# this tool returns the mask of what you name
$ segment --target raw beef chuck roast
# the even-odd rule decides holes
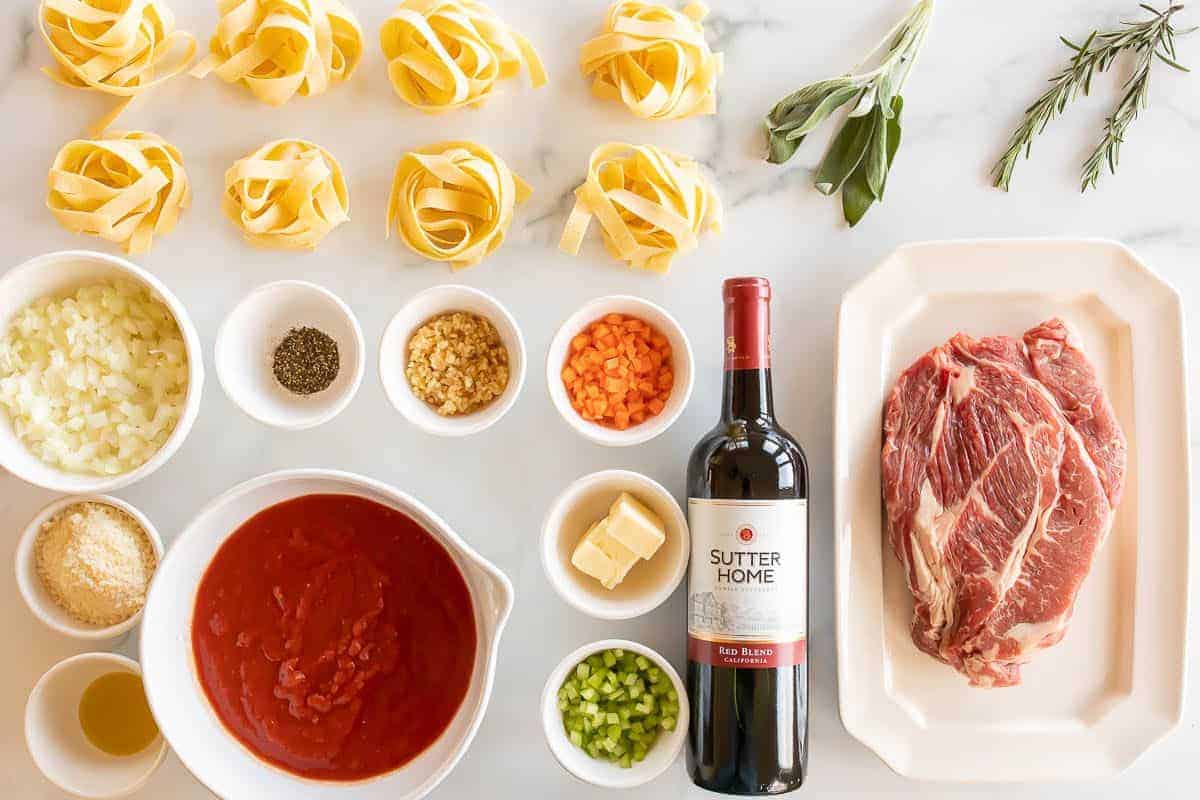
[[[1061,320],[1052,319],[1026,332],[1021,341],[1002,336],[976,340],[961,333],[921,357],[901,375],[885,407],[882,475],[890,544],[904,568],[915,603],[911,635],[918,648],[961,671],[975,687],[1010,686],[1020,682],[1020,665],[1063,638],[1079,590],[1111,526],[1124,481],[1127,445],[1112,409],[1074,335]]]

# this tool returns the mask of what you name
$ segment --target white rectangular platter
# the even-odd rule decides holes
[[[917,779],[961,781],[1021,781],[1096,778],[1118,773],[1178,724],[1183,709],[1186,653],[1189,525],[1186,375],[1181,298],[1122,245],[1101,241],[1031,240],[927,243],[901,248],[844,296],[839,320],[835,407],[836,563],[839,700],[843,725],[898,773]],[[917,357],[957,333],[1016,336],[1055,314],[1076,328],[1106,390],[1129,441],[1129,475],[1113,529],[1082,589],[1066,639],[1024,666],[1021,686],[998,689],[970,688],[962,675],[915,649],[908,632],[913,607],[902,570],[887,542],[881,508],[880,461],[882,405],[896,378]]]

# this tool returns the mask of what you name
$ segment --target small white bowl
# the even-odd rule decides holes
[[[513,407],[524,383],[526,371],[526,356],[523,336],[514,318],[498,300],[483,291],[462,285],[440,285],[422,291],[409,300],[396,314],[385,329],[380,345],[379,370],[385,393],[394,407],[409,421],[426,432],[441,436],[464,436],[481,432],[495,424]],[[495,327],[508,354],[509,368],[509,381],[503,393],[486,406],[472,413],[453,417],[439,415],[432,407],[414,394],[405,375],[409,340],[419,327],[437,316],[456,311],[469,312],[488,319]]]
[[[686,739],[690,714],[688,699],[682,680],[670,663],[653,649],[629,640],[609,639],[582,646],[565,657],[551,673],[543,690],[541,703],[544,733],[551,752],[560,765],[570,773],[586,783],[605,788],[633,788],[651,781],[663,772],[675,761]],[[562,713],[558,707],[558,690],[576,665],[594,653],[613,648],[619,648],[643,655],[659,666],[670,679],[679,698],[679,718],[673,731],[661,733],[643,761],[635,763],[627,769],[603,760],[592,758],[569,740],[562,722]]]
[[[79,723],[79,702],[84,691],[96,677],[112,672],[123,671],[141,675],[138,663],[124,656],[108,653],[95,652],[77,655],[59,662],[41,677],[30,694],[25,709],[24,734],[30,755],[45,777],[65,792],[77,797],[102,799],[124,797],[133,793],[144,785],[161,763],[166,750],[166,743],[161,734],[143,750],[131,756],[115,757],[102,752],[88,741]]]
[[[21,595],[34,615],[50,628],[72,638],[96,641],[113,639],[131,630],[140,620],[143,610],[139,610],[128,619],[111,626],[93,625],[76,620],[57,604],[44,587],[36,569],[35,543],[44,524],[63,509],[76,503],[89,502],[105,504],[129,514],[146,532],[156,556],[156,568],[163,558],[164,548],[160,535],[146,516],[130,504],[118,498],[105,495],[79,495],[60,498],[45,506],[27,526],[18,543],[15,556],[16,579]]]
[[[251,291],[226,317],[218,329],[214,358],[219,382],[232,402],[250,417],[269,426],[290,430],[302,430],[318,426],[336,417],[352,400],[361,382],[365,361],[365,347],[362,331],[351,309],[333,293],[315,284],[297,280],[284,280],[266,284]],[[274,350],[291,330],[299,327],[313,327],[329,335],[338,346],[339,371],[332,384],[324,390],[308,395],[296,395],[280,386],[273,373]]]
[[[641,474],[622,470],[607,470],[586,475],[569,485],[553,502],[542,525],[541,558],[546,576],[556,591],[569,605],[595,618],[609,620],[629,619],[652,611],[669,598],[685,576],[690,553],[690,537],[685,515],[672,495],[659,483]],[[666,540],[650,561],[638,561],[621,584],[610,591],[571,564],[571,555],[590,525],[606,515],[611,505],[623,491],[627,491],[662,518],[667,532]]]
[[[44,462],[31,452],[16,436],[6,413],[0,410],[0,466],[27,482],[61,493],[84,494],[107,492],[133,484],[156,471],[178,450],[190,431],[200,408],[204,374],[202,349],[198,335],[182,303],[152,274],[128,261],[108,254],[88,251],[62,251],[39,256],[0,275],[0,336],[6,330],[12,317],[32,302],[47,295],[68,293],[92,282],[122,278],[144,284],[166,305],[176,322],[183,338],[188,359],[189,379],[183,410],[174,430],[160,449],[141,466],[118,475],[104,476],[67,472]]]
[[[630,446],[647,442],[667,430],[681,415],[691,395],[694,381],[694,358],[690,343],[681,325],[663,308],[649,301],[634,296],[616,295],[593,299],[573,314],[563,323],[551,343],[547,358],[546,373],[549,392],[554,405],[567,423],[587,439],[605,446]],[[623,431],[605,427],[582,418],[573,407],[561,377],[572,339],[592,323],[611,313],[633,316],[646,322],[666,336],[672,349],[672,367],[674,374],[674,384],[670,397],[661,413]]]

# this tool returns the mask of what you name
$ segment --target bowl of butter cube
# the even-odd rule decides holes
[[[548,580],[565,602],[592,617],[607,620],[627,620],[652,611],[670,597],[685,575],[691,545],[685,516],[675,498],[662,485],[647,476],[624,470],[608,470],[584,475],[565,488],[552,503],[543,523],[541,546],[542,564]]]

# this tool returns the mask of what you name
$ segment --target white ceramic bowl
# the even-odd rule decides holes
[[[690,398],[694,380],[694,359],[690,343],[681,325],[663,308],[649,301],[633,296],[618,295],[593,299],[565,320],[550,344],[546,365],[547,382],[551,399],[562,417],[572,428],[589,440],[605,446],[628,446],[644,443],[663,433],[678,419]],[[670,397],[661,413],[623,431],[605,427],[582,418],[572,406],[561,376],[572,339],[592,323],[611,313],[616,313],[638,317],[666,336],[671,346],[674,384]]]
[[[166,751],[166,743],[161,734],[140,753],[125,757],[115,757],[102,752],[88,741],[79,724],[79,702],[84,691],[96,677],[112,672],[123,671],[142,674],[137,662],[123,656],[109,653],[94,652],[77,655],[59,662],[41,677],[30,694],[25,708],[24,731],[27,746],[32,759],[47,779],[72,796],[84,798],[119,798],[131,794],[144,785],[160,764]]]
[[[43,524],[64,508],[75,503],[90,502],[106,504],[125,512],[138,522],[148,536],[158,561],[163,559],[163,544],[159,533],[144,514],[125,501],[106,495],[81,495],[60,498],[45,506],[27,526],[18,543],[15,556],[16,579],[21,595],[32,612],[47,626],[64,635],[83,640],[103,640],[115,638],[127,632],[135,626],[142,616],[142,609],[122,622],[107,627],[79,622],[58,606],[43,586],[36,569],[35,544]]]
[[[383,483],[357,475],[329,470],[307,469],[269,473],[231,488],[202,509],[174,542],[152,585],[141,628],[141,657],[148,699],[165,738],[191,773],[217,795],[228,800],[275,798],[294,800],[328,800],[342,797],[357,800],[416,800],[431,791],[463,756],[482,720],[492,689],[499,641],[513,604],[513,586],[501,571],[481,557],[436,514],[415,499]],[[465,577],[474,604],[478,642],[471,684],[459,710],[441,737],[425,751],[398,770],[360,782],[329,782],[301,778],[258,760],[228,732],[212,709],[196,676],[191,631],[196,589],[215,552],[244,521],[266,507],[309,493],[355,494],[398,509],[423,526],[453,557]]]
[[[655,609],[671,596],[685,575],[690,553],[690,537],[685,515],[672,495],[659,483],[641,474],[622,470],[607,470],[586,475],[569,485],[553,502],[542,525],[541,558],[546,576],[559,595],[571,606],[595,618],[610,620],[631,619]],[[620,585],[608,591],[595,579],[581,572],[570,563],[572,553],[590,525],[606,515],[611,505],[623,491],[629,492],[663,519],[667,533],[666,540],[652,559],[639,561]]]
[[[349,404],[361,383],[365,361],[365,349],[362,331],[351,309],[333,293],[313,283],[295,280],[284,280],[263,285],[250,292],[226,317],[219,328],[215,345],[214,358],[219,382],[231,401],[250,417],[270,426],[292,430],[309,429],[331,420]],[[332,384],[324,390],[308,395],[296,395],[280,386],[272,370],[275,349],[291,329],[300,327],[314,327],[329,335],[338,346],[339,371]]]
[[[667,660],[650,648],[629,640],[609,639],[584,645],[566,656],[550,674],[543,689],[541,704],[544,734],[552,754],[561,766],[580,780],[603,788],[633,788],[649,782],[666,770],[677,758],[686,739],[690,713],[685,687],[677,672]],[[570,742],[563,725],[557,697],[558,690],[576,665],[592,654],[611,648],[619,648],[643,655],[659,666],[670,679],[679,698],[679,718],[674,731],[662,732],[643,760],[627,769],[603,760],[594,759]]]
[[[386,395],[398,411],[416,426],[429,433],[442,436],[463,436],[481,432],[498,422],[514,405],[524,383],[526,371],[526,356],[523,336],[514,318],[498,300],[482,291],[462,285],[440,285],[422,291],[409,300],[390,321],[381,339],[379,371]],[[408,342],[416,329],[436,316],[453,311],[471,312],[492,321],[508,353],[509,363],[509,382],[504,392],[485,407],[470,414],[452,417],[441,416],[413,393],[404,373],[407,362]]]
[[[18,440],[5,413],[0,412],[0,465],[23,480],[61,493],[86,494],[111,491],[134,483],[156,471],[177,451],[190,431],[199,410],[204,376],[202,348],[197,333],[182,303],[151,273],[119,257],[92,251],[62,251],[37,257],[0,275],[0,331],[6,330],[13,315],[34,301],[47,295],[71,292],[88,283],[115,278],[131,279],[147,286],[170,310],[184,339],[189,365],[189,382],[182,413],[173,432],[157,453],[139,467],[119,475],[101,476],[67,472],[43,462]]]

